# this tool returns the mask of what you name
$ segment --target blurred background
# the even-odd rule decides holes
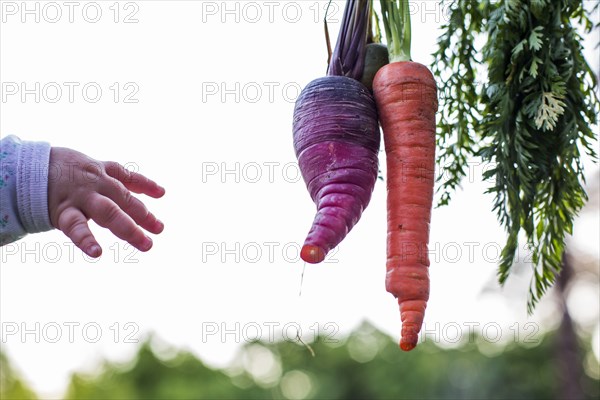
[[[167,226],[149,253],[139,253],[92,223],[105,252],[99,261],[87,259],[58,231],[34,235],[0,249],[0,398],[5,399],[291,398],[598,398],[600,394],[600,231],[598,165],[585,159],[589,201],[576,222],[559,282],[528,317],[525,300],[531,277],[530,251],[522,246],[514,273],[503,288],[498,285],[495,271],[505,236],[492,211],[492,200],[481,177],[486,167],[474,160],[468,177],[448,207],[433,210],[430,252],[431,295],[419,346],[409,354],[398,350],[400,319],[397,304],[385,290],[385,183],[377,182],[369,208],[342,244],[320,265],[303,265],[297,253],[313,218],[314,207],[298,174],[292,146],[291,123],[294,102],[302,87],[325,73],[327,56],[323,28],[327,1],[132,1],[61,2],[1,0],[0,37],[0,133],[76,149],[98,159],[115,160],[158,181],[168,189],[163,200],[142,199]],[[414,1],[412,58],[429,65],[447,10],[436,1]],[[599,71],[598,28],[583,42],[590,65]],[[328,14],[330,34],[335,43],[344,1],[333,1]]]

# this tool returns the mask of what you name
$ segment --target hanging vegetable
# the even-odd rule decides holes
[[[400,347],[407,352],[416,346],[429,296],[428,250],[429,232],[434,186],[436,113],[438,104],[436,83],[430,71],[424,65],[411,61],[410,55],[411,35],[410,15],[407,0],[381,0],[382,17],[388,44],[390,64],[381,68],[374,78],[373,89],[383,133],[387,165],[387,262],[386,289],[396,297],[399,304],[402,323]]]
[[[366,45],[365,66],[363,74],[360,80],[371,92],[372,90],[373,80],[375,75],[379,70],[381,68],[389,63],[388,50],[386,46],[380,43],[370,43]]]
[[[375,13],[372,7],[371,8],[372,15],[369,19],[369,22],[373,21],[376,34],[372,35],[373,30],[371,26],[368,27],[368,35],[367,40],[364,69],[360,81],[372,92],[373,79],[380,68],[389,63],[389,58],[387,46],[381,43],[381,35],[378,16]]]
[[[338,40],[329,67],[328,76],[314,80],[305,87],[295,105],[293,125],[294,148],[302,175],[312,199],[317,207],[317,213],[301,251],[301,258],[308,263],[318,263],[324,260],[327,253],[341,242],[356,223],[369,203],[377,176],[380,139],[375,103],[368,89],[358,81],[363,73],[368,21],[370,14],[370,0],[349,0],[346,5]]]

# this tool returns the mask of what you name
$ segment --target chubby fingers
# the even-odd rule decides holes
[[[100,226],[108,229],[116,236],[121,239],[126,241],[139,250],[144,252],[149,250],[153,244],[152,240],[146,236],[134,220],[111,199],[96,192],[86,203],[85,208],[85,213]]]
[[[106,173],[113,178],[117,179],[119,181],[129,190],[135,193],[147,195],[154,198],[161,198],[165,193],[165,189],[152,180],[139,173],[128,170],[118,163],[116,162],[110,161],[104,163],[106,168]]]
[[[100,256],[102,252],[102,250],[89,228],[87,221],[87,217],[76,207],[69,207],[59,214],[57,224],[57,228],[64,232],[71,240],[74,244],[90,257],[96,258]]]
[[[146,207],[143,202],[133,196],[127,187],[122,183],[115,179],[111,178],[103,183],[99,188],[99,193],[109,198],[130,217],[132,218],[135,223],[144,229],[154,234],[158,234],[162,232],[164,228],[163,223],[156,218]]]

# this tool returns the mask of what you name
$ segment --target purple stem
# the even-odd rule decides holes
[[[366,51],[368,20],[370,16],[370,1],[366,0],[348,0],[345,8],[337,43],[334,50],[329,67],[328,75],[333,76],[343,76],[350,77],[357,80],[361,79],[364,68],[364,60]]]

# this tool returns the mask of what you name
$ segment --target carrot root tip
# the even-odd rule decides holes
[[[407,352],[415,348],[416,346],[416,342],[411,340],[407,340],[403,338],[402,338],[399,345],[402,350]]]
[[[311,245],[304,245],[301,250],[300,257],[306,262],[313,264],[319,263],[323,261],[325,257],[325,253],[323,249],[317,246]]]

